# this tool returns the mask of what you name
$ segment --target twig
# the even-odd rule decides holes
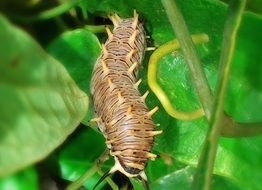
[[[226,91],[230,74],[230,70],[234,51],[235,47],[236,35],[241,22],[242,14],[244,10],[246,2],[245,0],[234,0],[229,5],[228,16],[225,24],[225,28],[223,36],[222,50],[220,60],[220,66],[217,89],[214,104],[214,110],[211,116],[211,127],[209,130],[200,159],[192,188],[192,189],[197,190],[210,190],[211,186],[212,177],[214,164],[215,159],[217,150],[219,137],[221,132],[224,114],[223,114],[225,98]]]

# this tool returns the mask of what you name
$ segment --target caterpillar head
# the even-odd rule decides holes
[[[149,189],[149,187],[147,181],[147,177],[144,171],[144,170],[139,169],[127,166],[126,166],[120,162],[119,161],[117,157],[115,157],[115,165],[101,177],[94,187],[93,190],[101,183],[104,179],[117,171],[121,172],[121,173],[130,178],[134,177],[142,181],[143,185],[144,185],[145,189]]]
[[[142,179],[146,181],[147,181],[147,178],[145,174],[144,169],[140,169],[135,167],[126,166],[125,164],[121,163],[117,157],[115,157],[115,165],[111,168],[109,173],[113,173],[117,171],[121,172],[123,174],[128,177],[139,177],[137,178]]]

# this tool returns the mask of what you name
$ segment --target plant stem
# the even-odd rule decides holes
[[[202,105],[208,120],[210,120],[212,108],[212,104],[213,100],[211,90],[208,84],[207,79],[202,68],[201,63],[197,55],[194,45],[182,16],[174,1],[172,0],[161,0],[169,19],[174,31],[181,46],[182,51],[185,57],[185,58],[190,70],[192,79],[195,83],[196,89]]]
[[[108,183],[112,189],[113,190],[119,190],[119,188],[118,187],[110,177],[106,177],[106,179],[105,179]],[[98,167],[98,171],[97,172],[102,176],[104,174]]]
[[[222,49],[220,60],[220,67],[219,71],[218,84],[216,88],[216,92],[214,104],[214,111],[212,112],[211,119],[210,128],[203,148],[198,166],[197,172],[195,176],[193,185],[191,189],[198,190],[209,190],[211,187],[212,176],[214,164],[215,159],[217,150],[219,137],[221,132],[224,114],[224,108],[225,96],[229,79],[231,65],[235,47],[236,35],[239,28],[241,22],[242,14],[244,10],[246,2],[245,0],[233,0],[229,5],[228,12],[228,16],[225,24],[225,28],[223,36]]]
[[[87,30],[88,30],[93,33],[104,33],[105,31],[105,25],[86,25],[83,27]]]
[[[105,162],[108,157],[108,150],[107,148],[95,162],[93,166],[82,175],[75,181],[69,185],[66,189],[67,190],[76,190],[80,188],[88,178],[89,178],[97,172],[100,174],[101,173],[102,173],[98,165],[99,164]],[[115,184],[108,176],[107,178],[109,179],[106,179],[110,184],[112,186],[115,188],[116,185]]]
[[[261,122],[255,123],[239,123],[235,122],[231,119],[228,119],[226,116],[223,121],[222,127],[221,134],[223,137],[241,137],[254,136],[261,135],[262,133],[262,124]]]

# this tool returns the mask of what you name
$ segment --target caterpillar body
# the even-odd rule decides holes
[[[155,131],[155,126],[151,117],[153,113],[157,111],[158,107],[156,107],[150,112],[145,104],[145,99],[148,93],[147,91],[142,97],[138,90],[138,86],[141,81],[137,79],[138,71],[138,67],[141,63],[144,55],[146,46],[144,26],[138,21],[138,14],[134,10],[134,17],[123,19],[116,14],[109,16],[114,25],[113,33],[107,27],[108,39],[102,47],[102,52],[95,65],[91,83],[91,92],[92,92],[97,124],[106,139],[107,146],[110,150],[110,154],[114,157],[115,164],[108,173],[108,175],[118,170],[128,177],[137,177],[146,181],[147,179],[144,169],[148,159],[155,159],[156,155],[150,152],[153,145],[154,136],[161,133],[163,131]]]

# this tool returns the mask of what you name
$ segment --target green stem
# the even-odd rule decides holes
[[[261,122],[257,123],[233,123],[231,122],[235,122],[231,119],[224,118],[223,124],[222,126],[221,135],[224,137],[241,137],[254,136],[261,135],[262,133],[262,124]]]
[[[119,190],[119,188],[118,187],[110,177],[106,177],[105,179],[108,183],[112,189],[113,190]],[[104,174],[99,168],[97,172],[102,176]]]
[[[215,97],[214,106],[214,111],[212,112],[211,119],[210,128],[202,152],[198,166],[197,172],[195,176],[193,185],[192,189],[197,190],[210,190],[212,178],[214,163],[218,146],[218,142],[220,135],[222,127],[224,114],[224,108],[225,96],[228,84],[230,74],[230,70],[234,51],[235,47],[236,35],[239,28],[241,22],[242,14],[244,10],[246,2],[245,0],[232,0],[229,6],[228,15],[225,25],[225,28],[223,36],[222,50],[220,60],[220,65],[217,89]]]
[[[201,63],[198,57],[196,52],[195,47],[189,33],[183,18],[181,14],[174,1],[175,0],[161,0],[169,19],[174,31],[175,31],[177,38],[181,46],[182,51],[188,65],[191,73],[192,79],[195,83],[198,94],[199,97],[208,120],[210,120],[212,108],[212,104],[213,100],[211,90],[208,84],[207,79],[202,68]]]
[[[105,25],[86,25],[83,27],[87,30],[88,30],[93,33],[104,33],[105,31]]]
[[[66,189],[67,190],[76,190],[80,188],[88,178],[89,178],[96,173],[96,172],[101,173],[100,169],[98,165],[99,164],[105,162],[108,157],[108,150],[107,148],[95,162],[93,166],[82,175],[75,181],[69,185]],[[109,182],[112,183],[112,180]],[[110,178],[108,176],[109,180]],[[106,180],[109,181],[108,179]]]

